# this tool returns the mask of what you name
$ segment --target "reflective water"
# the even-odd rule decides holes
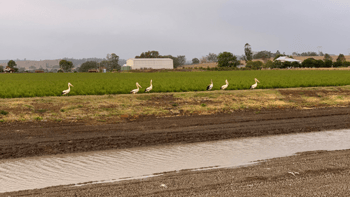
[[[250,164],[257,160],[261,160],[271,158],[291,155],[297,152],[320,150],[327,150],[350,149],[350,130],[340,130],[334,131],[283,135],[235,139],[201,143],[135,148],[120,150],[115,150],[48,156],[4,160],[0,160],[0,192],[15,191],[29,189],[42,188],[50,186],[82,183],[92,181],[96,183],[101,182],[117,181],[127,179],[145,177],[151,176],[155,173],[185,169],[194,169],[212,167],[231,167]]]

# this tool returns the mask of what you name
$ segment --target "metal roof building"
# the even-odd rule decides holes
[[[301,63],[301,61],[299,60],[295,60],[297,59],[290,58],[286,56],[282,56],[278,58],[275,60],[283,62],[287,61],[290,62],[297,62]]]
[[[134,58],[126,60],[128,61],[125,63],[132,68],[131,69],[154,69],[173,69],[173,60],[170,58]]]

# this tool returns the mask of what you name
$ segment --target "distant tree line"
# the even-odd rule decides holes
[[[312,58],[305,59],[302,63],[296,62],[298,61],[292,62],[285,61],[283,62],[276,60],[278,57],[285,56],[292,58],[294,57],[280,53],[277,49],[276,54],[269,51],[260,51],[254,54],[253,53],[250,44],[246,43],[244,46],[244,54],[241,59],[246,62],[244,69],[251,69],[274,68],[304,68],[309,67],[313,68],[334,67],[346,67],[350,66],[350,62],[347,62],[345,57],[343,54],[339,54],[339,55],[335,62],[332,61],[332,57],[328,54],[324,54],[321,52],[317,54],[316,52],[308,52],[298,53],[294,52],[293,54],[299,56],[317,56],[321,55],[324,56],[323,60],[316,60]],[[212,62],[218,61],[218,68],[236,68],[241,63],[236,56],[229,52],[222,52],[217,56],[214,54],[208,53],[210,54],[201,58],[202,59],[194,58],[192,60],[192,64],[207,63],[210,58],[215,55],[214,61]],[[263,61],[251,61],[254,59],[260,59]],[[273,61],[269,59],[273,58]]]
[[[244,46],[244,55],[242,55],[240,59],[238,57],[230,52],[225,51],[218,54],[210,53],[207,55],[200,58],[192,58],[192,64],[207,63],[211,63],[216,62],[219,68],[237,68],[241,63],[240,60],[244,60],[246,63],[245,69],[279,68],[306,67],[313,67],[317,68],[328,67],[343,67],[350,66],[350,62],[347,62],[343,54],[339,54],[338,58],[333,63],[332,57],[328,54],[312,52],[301,52],[303,53],[292,52],[293,56],[324,56],[324,60],[316,60],[312,58],[305,59],[301,64],[298,62],[285,62],[277,61],[276,59],[281,56],[287,56],[291,58],[294,57],[280,53],[278,49],[275,53],[266,50],[253,53],[250,43],[246,43]],[[81,65],[76,69],[80,72],[87,72],[91,69],[95,69],[104,68],[108,71],[116,70],[120,70],[121,68],[120,64],[125,64],[127,60],[120,60],[118,55],[113,53],[107,54],[106,58],[85,58],[81,59],[65,58],[59,62],[59,67],[61,71],[67,72],[71,72],[75,65]],[[176,68],[186,64],[186,57],[183,55],[174,56],[170,55],[160,55],[158,51],[149,51],[143,52],[138,56],[134,58],[171,58],[173,61],[173,67]],[[7,65],[16,71],[24,71],[24,68],[17,69],[15,61],[10,60]],[[41,66],[39,69],[48,72],[48,67],[44,70]],[[4,68],[0,65],[0,72],[3,72]],[[262,61],[251,61],[254,59],[262,59]],[[30,69],[34,70],[37,68],[31,65]],[[269,60],[273,57],[273,61]]]
[[[324,56],[323,60],[317,60],[313,58],[309,58],[305,59],[302,63],[296,62],[289,62],[287,61],[283,62],[276,60],[273,61],[269,60],[265,62],[261,61],[248,61],[245,67],[247,69],[251,69],[272,68],[282,68],[280,69],[287,68],[319,68],[344,67],[348,67],[350,66],[350,62],[348,62],[343,54],[340,54],[334,62],[333,63],[332,58],[329,54],[325,53]]]
[[[78,67],[84,63],[89,61],[93,61],[99,63],[103,61],[107,60],[107,58],[85,58],[79,59],[69,58],[65,57],[65,58],[62,59],[65,60],[70,61],[74,64],[73,65]],[[125,64],[126,62],[127,61],[123,59],[119,59],[118,63],[121,65]]]
[[[112,54],[107,54],[106,59],[102,60],[101,62],[93,61],[87,61],[82,64],[81,65],[78,70],[80,71],[78,72],[87,72],[91,69],[95,69],[104,68],[108,71],[116,70],[120,70],[121,68],[120,64],[119,63],[119,56],[114,53],[110,53]]]
[[[292,57],[284,53],[281,53],[278,49],[274,54],[273,52],[264,50],[265,51],[260,51],[253,53],[251,47],[249,43],[244,44],[244,55],[242,55],[240,59],[246,62],[247,63],[252,60],[255,59],[261,59],[265,62],[271,58],[277,59],[277,58],[281,56],[285,56]],[[202,56],[199,60],[198,58],[193,58],[192,60],[192,64],[207,63],[214,62],[218,62],[217,55],[214,53],[208,53],[210,54],[206,56]],[[294,52],[291,54],[294,56],[321,56],[325,55],[321,52],[319,53],[313,52],[304,52],[300,53]]]
[[[218,59],[216,54],[214,53],[209,53],[208,55],[204,56],[203,55],[200,59],[196,58],[193,58],[192,60],[192,64],[207,63],[219,62],[218,61]]]

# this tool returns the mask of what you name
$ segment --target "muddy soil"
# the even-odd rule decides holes
[[[291,133],[317,131],[350,128],[350,107],[341,107],[337,108],[323,108],[308,110],[287,109],[283,110],[238,111],[230,113],[209,115],[180,116],[164,118],[148,117],[117,124],[91,125],[86,125],[79,123],[61,123],[43,122],[21,123],[1,123],[0,132],[0,159],[4,159],[24,157],[44,155],[92,151],[99,150],[116,149],[166,144],[173,143],[187,143],[218,140],[233,138]]]
[[[288,157],[277,158],[265,161],[258,165],[253,165],[244,167],[198,171],[185,170],[178,172],[169,172],[161,176],[150,178],[102,184],[90,184],[78,187],[71,185],[24,191],[7,193],[3,194],[5,196],[45,196],[90,197],[100,196],[109,197],[129,197],[150,196],[154,197],[159,196],[165,197],[174,196],[218,196],[222,197],[243,196],[259,197],[264,196],[289,197],[292,196],[331,196],[348,197],[350,193],[350,150],[342,150],[338,151],[320,151],[303,153]]]

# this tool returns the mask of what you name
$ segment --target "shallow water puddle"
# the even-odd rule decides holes
[[[3,160],[0,160],[0,193],[5,192],[41,188],[52,186],[74,184],[89,182],[93,183],[119,181],[129,179],[150,177],[163,172],[187,169],[198,169],[202,168],[206,169],[228,167],[233,167],[243,165],[252,164],[256,161],[277,157],[288,156],[299,152],[321,150],[331,150],[350,149],[350,130],[338,130],[334,131],[305,133],[271,136],[244,138],[207,142],[161,146],[134,148],[119,150],[98,151],[94,152],[67,154],[35,157]]]

